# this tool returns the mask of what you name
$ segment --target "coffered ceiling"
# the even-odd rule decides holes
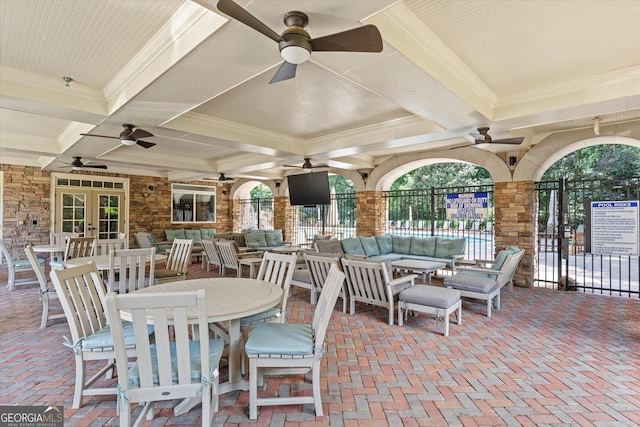
[[[281,18],[287,11],[302,10],[309,16],[308,32],[314,38],[367,24],[377,25],[385,45],[381,53],[313,52],[309,61],[299,65],[295,79],[268,84],[282,62],[276,42],[217,11],[216,0],[100,0],[1,0],[0,5],[0,160],[4,163],[26,164],[52,171],[68,171],[73,156],[81,156],[86,164],[106,164],[111,172],[158,176],[174,180],[217,178],[221,172],[234,177],[276,179],[298,170],[284,165],[302,165],[304,157],[342,169],[372,169],[395,154],[453,148],[451,158],[460,150],[483,150],[498,154],[516,149],[527,151],[552,134],[571,134],[594,126],[594,117],[600,117],[600,133],[616,134],[622,124],[627,136],[640,137],[640,3],[635,0],[570,1],[412,0],[237,0],[239,4],[279,34],[286,28]],[[143,140],[157,144],[149,149],[121,144],[118,139],[83,136],[82,132],[117,137],[124,123],[131,123],[155,135]],[[524,136],[522,145],[474,145],[471,133],[481,126],[490,126],[493,138]]]

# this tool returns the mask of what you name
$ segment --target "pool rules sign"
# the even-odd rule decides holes
[[[484,192],[472,193],[447,194],[446,207],[446,218],[452,220],[480,220],[488,218],[488,193]]]
[[[591,222],[592,240],[591,253],[595,254],[610,255],[637,256],[639,253],[640,237],[640,231],[639,224],[640,220],[639,211],[639,201],[602,201],[600,202],[591,202]]]

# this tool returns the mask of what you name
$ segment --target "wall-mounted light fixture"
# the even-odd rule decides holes
[[[62,79],[65,81],[65,85],[66,87],[70,87],[70,82],[73,81],[73,78],[66,76],[65,75]]]

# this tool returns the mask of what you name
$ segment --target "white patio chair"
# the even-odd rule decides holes
[[[193,239],[174,239],[168,257],[167,255],[166,264],[164,269],[155,269],[154,276],[155,284],[186,279],[188,268],[191,262],[191,251],[193,244]]]
[[[235,270],[239,278],[241,275],[241,269],[240,260],[242,259],[248,262],[250,258],[254,262],[260,262],[263,252],[261,251],[253,251],[240,254],[238,250],[238,247],[236,242],[228,240],[219,240],[214,242],[218,249],[222,263],[221,276],[225,276],[227,269]]]
[[[106,304],[109,319],[113,319],[111,326],[118,370],[118,399],[120,427],[130,426],[131,405],[135,403],[145,404],[133,425],[140,425],[144,418],[153,419],[153,405],[157,401],[191,398],[202,402],[202,426],[209,426],[217,407],[218,397],[218,366],[225,344],[221,339],[210,340],[209,335],[205,290],[159,294],[108,294]],[[129,368],[126,340],[129,325],[135,334],[138,353],[133,364]],[[154,337],[152,344],[147,333],[147,324],[154,324]],[[129,324],[121,319],[125,316],[133,320]],[[193,312],[197,314],[197,320],[189,319]]]
[[[341,268],[339,257],[333,257],[321,256],[310,254],[304,254],[305,262],[309,271],[313,288],[311,291],[313,296],[312,299],[312,304],[316,304],[316,296],[321,293],[324,284],[329,273],[330,269],[333,264],[337,264]],[[343,286],[338,296],[343,299],[343,313],[347,313],[347,301],[346,292]]]
[[[65,337],[65,345],[71,348],[75,357],[76,370],[74,396],[72,408],[76,409],[81,406],[83,396],[92,395],[117,395],[117,387],[99,388],[89,388],[102,376],[113,371],[115,366],[114,361],[116,354],[114,350],[110,327],[108,326],[104,308],[106,293],[100,274],[93,262],[75,267],[63,269],[55,269],[50,272],[51,279],[64,311],[71,334],[71,339]],[[86,380],[86,361],[104,360],[107,364],[90,378]],[[131,328],[127,328],[125,335],[127,346],[126,357],[135,356],[135,341]]]
[[[213,240],[209,239],[202,239],[201,242],[203,249],[204,255],[202,258],[203,268],[206,263],[207,271],[211,271],[211,267],[212,265],[217,267],[219,272],[223,271],[222,270],[222,263],[218,249],[216,245]]]
[[[387,308],[389,311],[389,316],[388,321],[389,325],[393,325],[394,319],[394,309],[400,292],[409,286],[413,286],[416,275],[412,274],[393,279],[391,269],[387,267],[386,262],[378,262],[341,259],[348,287],[350,310],[350,314],[355,314],[355,303],[360,302]]]
[[[249,359],[249,418],[254,421],[257,417],[258,406],[314,403],[316,416],[322,416],[323,412],[320,389],[320,372],[321,360],[324,353],[324,340],[329,321],[332,315],[338,295],[346,277],[335,264],[331,269],[315,308],[312,324],[297,324],[262,322],[255,325],[250,334],[245,346],[245,351]],[[302,374],[312,371],[312,380],[313,396],[258,397],[258,386],[263,384],[263,377],[269,375],[279,375]]]
[[[518,265],[525,252],[517,247],[510,247],[499,252],[490,268],[483,268],[479,266],[463,267],[456,267],[456,273],[452,276],[447,276],[444,281],[444,285],[449,288],[455,289],[460,291],[462,297],[486,301],[487,307],[487,317],[491,317],[493,304],[497,310],[500,308],[500,296],[501,288],[508,284],[509,291],[513,291],[513,278]]]
[[[114,239],[105,239],[97,240],[96,244],[95,255],[107,255],[113,250],[117,250],[128,249],[128,241],[124,238],[116,238]]]
[[[63,307],[51,307],[49,304],[50,300],[58,300],[58,297],[52,283],[47,280],[45,273],[44,267],[38,258],[31,245],[27,245],[25,248],[26,255],[34,270],[40,286],[40,298],[43,305],[43,308],[40,328],[46,328],[48,319],[54,319],[65,318],[65,314],[61,311]],[[49,314],[52,309],[61,312],[57,314]]]
[[[72,236],[66,238],[66,246],[63,258],[61,261],[50,262],[50,267],[53,269],[60,269],[64,268],[64,261],[81,257],[85,257],[94,255],[96,250],[97,240],[95,237],[78,237]]]
[[[8,273],[7,290],[12,291],[16,285],[37,284],[38,282],[38,277],[29,277],[16,279],[16,272],[34,272],[34,268],[29,260],[24,260],[14,261],[11,256],[7,248],[0,239],[0,249],[4,258],[6,259]],[[44,260],[40,260],[39,263],[44,263]]]
[[[126,293],[149,286],[150,284],[154,284],[155,272],[155,248],[149,248],[122,250],[113,250],[109,252],[109,267],[107,283],[107,289],[109,292]],[[148,263],[150,268],[145,268]]]

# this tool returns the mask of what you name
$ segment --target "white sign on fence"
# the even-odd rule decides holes
[[[446,217],[451,220],[480,219],[488,219],[488,193],[484,192],[478,192],[475,193],[447,194],[446,211]]]
[[[639,224],[640,220],[639,211],[639,201],[602,201],[600,202],[591,202],[591,232],[592,238],[591,253],[595,254],[610,255],[614,255],[637,256],[639,252],[640,240],[640,231]]]

